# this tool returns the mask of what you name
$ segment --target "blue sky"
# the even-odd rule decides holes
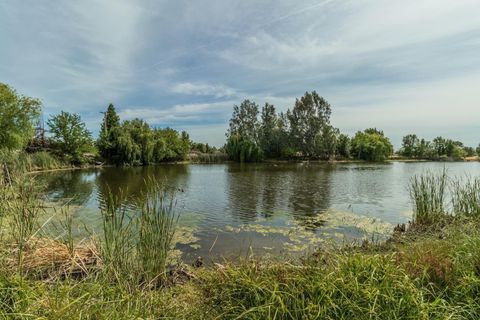
[[[155,125],[189,131],[194,140],[223,146],[232,106],[249,97],[261,105],[268,101],[284,112],[307,90],[316,90],[333,105],[332,123],[344,132],[353,134],[358,130],[373,126],[383,129],[398,148],[403,135],[413,132],[430,139],[438,135],[459,139],[472,146],[480,143],[480,0],[410,0],[400,1],[368,0],[319,1],[266,0],[130,1],[117,0],[99,1],[75,1],[1,0],[0,5],[0,81],[12,85],[21,93],[40,98],[44,104],[46,116],[64,110],[80,113],[91,131],[98,132],[102,112],[110,102],[114,103],[123,119],[140,117]]]

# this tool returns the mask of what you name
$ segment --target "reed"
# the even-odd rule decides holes
[[[122,196],[113,194],[109,189],[106,193],[101,196],[99,200],[103,226],[103,238],[99,245],[104,267],[104,275],[111,280],[126,286],[137,281],[137,275],[135,266],[134,237],[134,233],[132,220],[133,212],[132,208],[124,204]]]
[[[10,194],[4,205],[8,216],[9,228],[13,240],[18,248],[17,255],[17,263],[22,274],[23,256],[24,250],[29,240],[39,228],[38,222],[38,218],[43,209],[42,203],[40,199],[40,194],[34,178],[19,175],[15,177],[12,184],[6,188],[10,189]]]
[[[416,175],[411,179],[409,189],[414,208],[413,223],[426,225],[431,224],[448,215],[446,208],[446,195],[448,180],[446,169],[441,174],[437,175],[431,172],[427,172],[420,175]]]
[[[480,217],[480,178],[475,178],[467,177],[465,180],[457,179],[452,182],[451,195],[452,193],[452,203],[453,213],[457,216],[462,215],[472,217]]]
[[[157,182],[146,181],[146,191],[134,205],[126,205],[123,196],[113,196],[110,191],[100,201],[103,220],[103,240],[100,245],[107,277],[113,278],[116,282],[124,284],[129,290],[139,285],[156,286],[161,285],[165,277],[169,252],[171,252],[177,217],[174,211],[175,201]]]
[[[168,255],[171,249],[177,217],[174,212],[174,206],[175,202],[172,195],[169,197],[161,185],[153,181],[147,182],[149,190],[140,208],[139,216],[137,220],[138,237],[137,244],[137,253],[141,262],[141,271],[144,278],[143,281],[147,284],[157,286],[165,277]]]

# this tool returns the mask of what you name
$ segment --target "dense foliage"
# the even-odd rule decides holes
[[[332,109],[330,104],[314,91],[306,92],[304,96],[296,100],[294,107],[285,113],[277,114],[273,105],[266,102],[260,114],[258,105],[249,100],[245,100],[240,106],[234,106],[234,110],[227,135],[226,151],[232,160],[244,162],[259,161],[263,158],[301,158],[327,160],[352,158],[373,161],[383,161],[393,154],[393,146],[383,132],[373,129],[369,129],[358,133],[353,140],[330,124],[330,118]]]
[[[383,130],[382,132],[374,128],[364,130],[363,132],[357,132],[351,142],[351,155],[356,159],[370,161],[383,161],[389,158],[393,153],[393,147],[388,138],[384,136]]]
[[[120,124],[120,120],[115,110],[114,106],[110,104],[104,117],[99,138],[97,142],[97,146],[101,155],[107,162],[122,165],[145,165],[167,161],[172,161],[183,160],[186,156],[190,149],[190,139],[186,132],[179,133],[171,128],[162,129],[152,128],[144,121],[140,119],[136,119],[125,121]]]
[[[440,136],[430,141],[418,138],[416,134],[410,134],[403,137],[402,142],[402,147],[399,152],[399,154],[407,158],[426,159],[434,160],[449,159],[458,160],[467,157],[476,156],[474,155],[479,154],[480,146],[475,150],[474,148],[466,146],[461,142],[450,139],[446,139]]]
[[[63,155],[68,156],[75,162],[81,162],[81,158],[82,154],[92,150],[93,144],[91,134],[86,128],[85,124],[81,119],[80,115],[62,111],[60,114],[51,117],[47,122],[50,129],[50,132],[53,136],[53,140],[58,151],[60,151]]]
[[[238,161],[258,161],[264,158],[290,158],[295,157],[314,158],[327,160],[339,157],[349,157],[348,137],[340,134],[339,130],[330,125],[331,105],[314,91],[306,92],[304,96],[296,100],[294,107],[285,113],[277,114],[275,108],[272,104],[266,103],[260,113],[258,104],[249,100],[243,101],[239,106],[235,106],[227,135],[226,150],[231,159]]]
[[[12,150],[24,148],[34,136],[34,128],[33,124],[40,114],[41,104],[39,100],[25,96],[20,95],[13,89],[6,84],[0,83],[0,148],[4,148]]]

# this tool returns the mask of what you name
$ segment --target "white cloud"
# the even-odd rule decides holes
[[[196,83],[184,82],[182,83],[178,83],[172,86],[171,89],[172,92],[180,94],[192,95],[209,96],[213,96],[217,98],[236,96],[238,92],[234,89],[226,86],[220,85],[213,85],[202,83]]]
[[[159,125],[175,125],[173,124],[183,125],[187,121],[207,121],[219,116],[223,123],[228,114],[231,113],[231,108],[235,101],[221,101],[223,102],[205,103],[183,104],[164,108],[156,107],[129,107],[121,111],[119,114],[121,118],[126,120],[136,118],[141,118],[152,124]]]

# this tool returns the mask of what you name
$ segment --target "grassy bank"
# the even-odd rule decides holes
[[[209,267],[170,265],[166,261],[175,224],[171,203],[154,184],[139,206],[127,208],[107,196],[102,206],[105,234],[103,239],[97,239],[96,246],[90,253],[96,260],[81,259],[85,243],[71,243],[67,232],[57,236],[55,240],[70,257],[69,268],[62,268],[52,259],[43,272],[28,272],[18,263],[12,264],[12,255],[27,268],[29,260],[17,253],[22,243],[27,254],[31,238],[40,236],[34,227],[37,205],[33,191],[28,186],[2,189],[3,204],[0,209],[3,224],[0,268],[0,318],[85,319],[373,319],[480,319],[480,180],[472,179],[467,183],[451,180],[445,175],[427,174],[413,178],[410,187],[414,208],[413,222],[406,226],[398,226],[392,238],[385,243],[368,243],[339,247],[322,247],[315,253],[299,259],[280,262],[249,260],[234,264],[227,262]],[[62,221],[63,230],[68,230],[69,215],[65,214]]]

